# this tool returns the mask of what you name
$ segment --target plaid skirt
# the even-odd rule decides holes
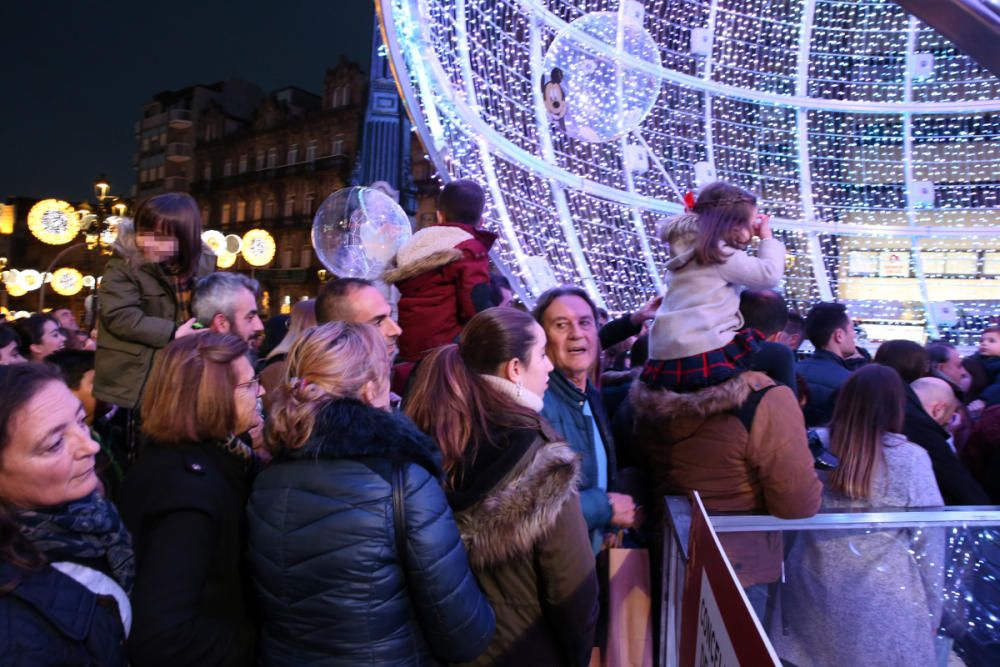
[[[738,331],[731,342],[723,347],[697,355],[673,360],[648,360],[644,366],[640,378],[650,388],[662,388],[681,393],[693,391],[721,383],[751,368],[754,355],[765,337],[759,330],[747,328]]]

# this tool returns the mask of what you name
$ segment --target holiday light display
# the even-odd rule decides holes
[[[79,215],[70,204],[64,201],[53,199],[45,199],[35,204],[28,213],[28,226],[33,235],[39,240],[47,244],[58,245],[67,243],[75,238],[81,229],[81,220]]]
[[[271,262],[274,257],[276,249],[276,245],[274,239],[268,231],[261,229],[251,229],[242,237],[242,255],[246,262],[254,267],[261,267],[266,265]]]
[[[62,296],[72,296],[80,292],[84,285],[84,277],[82,273],[75,268],[67,267],[63,267],[53,272],[50,279],[50,283],[53,291]]]
[[[660,221],[681,211],[680,194],[718,178],[756,191],[790,253],[784,293],[800,311],[817,300],[843,299],[854,316],[875,324],[926,326],[930,333],[979,326],[1000,302],[1000,245],[994,228],[1000,195],[1000,81],[890,0],[621,0],[380,0],[377,7],[397,80],[428,153],[443,178],[472,177],[487,187],[490,203],[487,224],[501,235],[494,255],[527,303],[554,282],[580,284],[612,311],[630,310],[661,289],[666,251],[655,235]]]

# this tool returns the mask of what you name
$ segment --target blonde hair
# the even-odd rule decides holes
[[[279,344],[267,355],[267,359],[288,353],[292,346],[303,334],[307,329],[317,326],[315,300],[311,299],[297,302],[292,308],[287,332]]]
[[[265,431],[265,438],[272,450],[300,448],[310,439],[318,413],[329,403],[342,399],[360,400],[365,385],[371,381],[379,392],[386,389],[389,381],[389,359],[383,338],[374,326],[367,324],[331,322],[306,331],[292,347],[287,357],[285,375],[278,388]]]

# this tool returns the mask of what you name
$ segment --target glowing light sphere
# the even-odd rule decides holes
[[[352,277],[373,280],[378,279],[398,250],[410,237],[412,232],[409,219],[398,203],[379,190],[358,186],[339,190],[325,199],[315,215],[312,230],[313,246],[321,262],[338,277]]]
[[[500,237],[491,254],[526,305],[552,284],[578,284],[612,312],[630,311],[663,290],[667,250],[656,234],[662,221],[683,211],[682,195],[722,179],[753,191],[790,257],[782,289],[790,307],[802,313],[817,301],[843,301],[871,339],[949,335],[957,342],[969,342],[1000,303],[1000,247],[996,211],[1000,203],[1000,79],[891,0],[642,0],[377,0],[396,81],[429,157],[441,179],[472,178],[483,185],[489,199],[486,226]]]
[[[35,204],[28,213],[28,228],[36,238],[46,244],[59,245],[70,242],[79,234],[81,227],[80,219],[71,205],[64,201],[53,199],[45,199]]]
[[[220,250],[224,248],[226,241],[226,236],[219,231],[215,230],[205,230],[201,237],[203,242],[217,255],[219,254]]]
[[[241,252],[243,240],[238,234],[230,234],[225,236],[224,250],[230,254],[237,255]]]
[[[223,269],[228,269],[235,265],[239,254],[229,252],[222,250],[216,254],[216,267]]]
[[[68,267],[64,267],[56,270],[51,276],[50,283],[53,291],[60,295],[67,296],[72,296],[80,292],[84,285],[84,277],[81,272],[74,268]]]
[[[19,284],[15,282],[9,282],[5,284],[6,291],[9,295],[13,297],[18,297],[22,296],[26,294],[28,290]]]
[[[555,122],[556,131],[564,128],[567,136],[587,142],[601,143],[620,138],[639,126],[652,110],[660,91],[660,82],[656,76],[624,64],[619,59],[597,54],[585,44],[581,36],[591,37],[614,49],[617,54],[625,54],[656,66],[660,65],[659,49],[649,33],[638,19],[619,12],[592,12],[574,20],[556,36],[549,46],[544,59],[545,78],[542,85],[548,117]]]
[[[242,255],[249,265],[256,267],[261,267],[266,265],[272,261],[274,257],[276,249],[276,245],[274,239],[268,231],[261,229],[251,229],[242,237]]]
[[[26,291],[32,291],[41,287],[44,283],[44,277],[39,271],[32,269],[18,271],[17,280],[17,284]]]
[[[96,285],[96,281],[94,275],[88,275],[83,277],[82,281],[83,287],[89,289],[93,289]]]

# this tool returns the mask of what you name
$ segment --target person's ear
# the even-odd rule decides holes
[[[436,210],[436,215],[437,223],[440,224],[447,222],[444,215],[442,211],[438,210],[437,212]]]
[[[373,405],[377,398],[378,393],[376,389],[374,381],[368,381],[361,387],[361,401],[367,405]]]
[[[213,332],[220,333],[229,333],[231,329],[231,325],[227,317],[221,313],[216,313],[211,320],[210,327]]]
[[[523,366],[518,358],[512,358],[505,363],[502,367],[502,377],[516,384],[520,381],[523,371]]]

